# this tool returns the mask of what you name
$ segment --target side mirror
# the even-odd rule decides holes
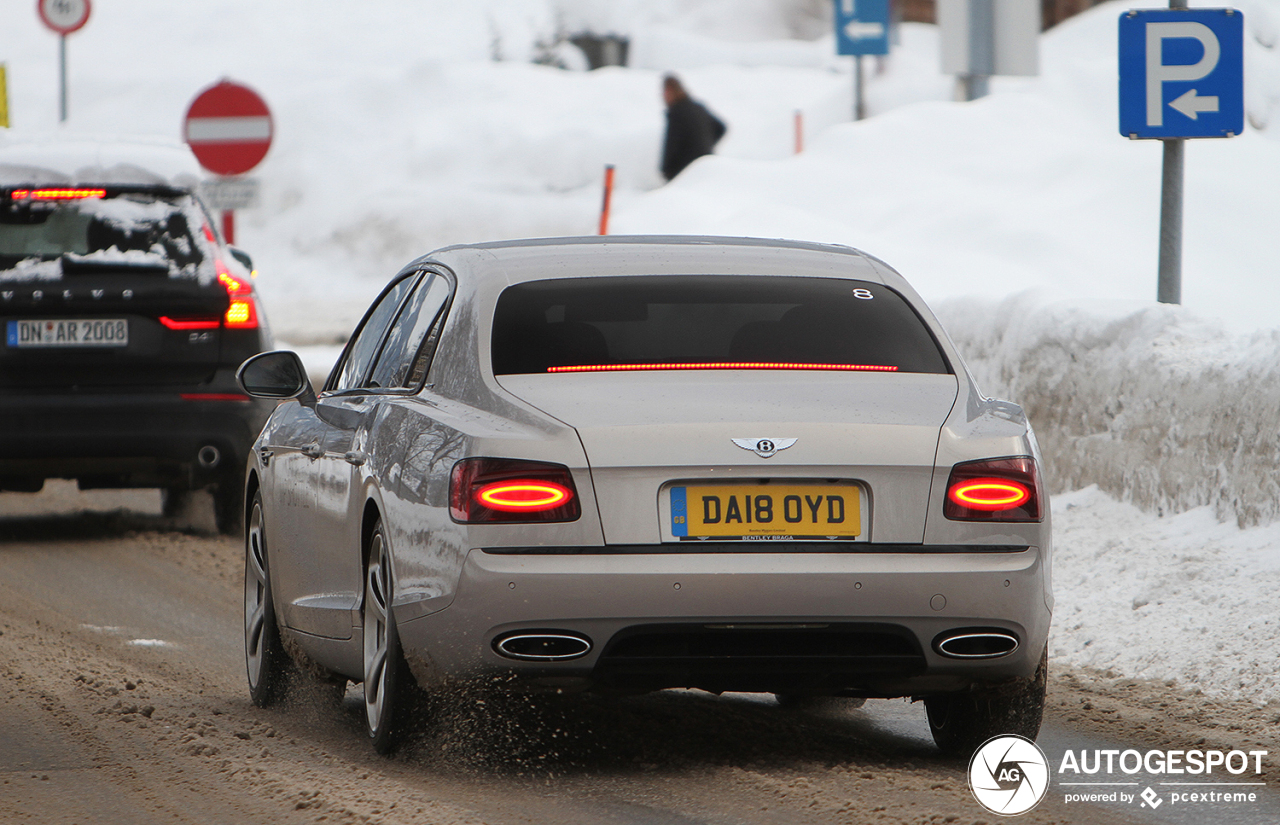
[[[236,374],[236,380],[245,393],[254,397],[282,400],[295,398],[305,406],[315,406],[316,397],[300,358],[293,351],[272,351],[254,355],[242,364]]]
[[[251,273],[254,269],[251,258],[247,252],[235,246],[229,246],[228,250],[232,257],[241,264]]]

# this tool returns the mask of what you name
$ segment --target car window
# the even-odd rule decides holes
[[[371,309],[346,350],[343,359],[337,366],[326,387],[330,392],[359,387],[362,379],[377,354],[385,332],[396,316],[406,296],[416,281],[419,273],[412,273],[396,282],[387,289]]]
[[[372,388],[415,388],[425,376],[425,365],[418,369],[419,354],[428,333],[433,327],[451,292],[450,283],[444,276],[427,272],[406,303],[388,334],[377,362],[364,386]]]
[[[509,287],[500,295],[495,311],[492,346],[494,374],[653,369],[807,369],[933,373],[950,373],[949,366],[927,326],[902,296],[882,284],[863,281],[829,278],[699,275],[607,277],[535,281]]]
[[[0,270],[57,259],[64,255],[86,256],[103,263],[114,261],[165,264],[173,274],[200,266],[211,253],[210,243],[199,230],[205,225],[197,202],[191,197],[172,194],[103,189],[69,190],[85,196],[42,200],[42,190],[5,190],[0,197]]]

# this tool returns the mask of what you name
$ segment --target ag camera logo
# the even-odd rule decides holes
[[[1045,796],[1049,787],[1050,773],[1047,759],[1041,749],[1031,740],[1018,735],[1004,735],[991,738],[975,752],[969,764],[968,779],[971,791],[980,805],[991,813],[1002,816],[1017,816],[1032,810]]]

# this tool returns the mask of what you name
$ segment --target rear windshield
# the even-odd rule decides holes
[[[208,257],[209,241],[205,238],[203,212],[190,196],[159,196],[149,193],[104,191],[97,196],[59,199],[34,197],[36,190],[0,191],[0,278],[4,271],[31,269],[68,255],[71,261],[85,260],[96,263],[127,263],[166,266],[171,274],[194,273]]]
[[[537,281],[508,287],[499,297],[495,314],[492,345],[494,374],[670,369],[799,369],[949,373],[950,369],[928,328],[901,296],[883,285],[861,281],[820,278],[702,275],[605,277]]]

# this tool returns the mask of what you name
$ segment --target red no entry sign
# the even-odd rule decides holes
[[[64,36],[77,30],[86,24],[90,14],[91,8],[90,0],[38,0],[37,9],[40,18],[47,27]]]
[[[271,145],[273,126],[269,109],[261,97],[250,88],[224,80],[200,92],[190,105],[184,121],[184,136],[200,164],[209,171],[221,175],[238,175],[250,171],[263,159]]]

